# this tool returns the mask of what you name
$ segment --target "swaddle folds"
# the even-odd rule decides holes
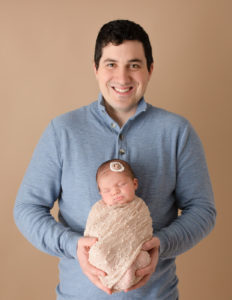
[[[98,241],[90,248],[89,255],[89,262],[93,265],[107,273],[106,277],[100,276],[103,285],[114,289],[114,287],[134,261],[140,252],[143,243],[151,239],[153,234],[152,223],[149,210],[145,203],[142,199],[136,197],[133,201],[124,204],[108,206],[101,200],[94,204],[89,214],[84,235],[92,237],[97,237]]]

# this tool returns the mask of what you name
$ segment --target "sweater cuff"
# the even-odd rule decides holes
[[[81,235],[76,232],[70,231],[68,233],[67,231],[67,236],[65,244],[65,250],[66,256],[68,256],[72,258],[77,259],[77,247],[78,241],[81,236]]]
[[[168,247],[168,239],[165,234],[161,231],[160,232],[156,232],[155,237],[158,237],[160,241],[159,256],[161,259],[165,257],[167,253],[164,253],[167,251]]]

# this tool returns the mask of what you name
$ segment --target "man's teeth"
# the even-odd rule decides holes
[[[130,89],[131,88],[122,89],[114,87],[114,88],[117,92],[124,93],[128,92]]]

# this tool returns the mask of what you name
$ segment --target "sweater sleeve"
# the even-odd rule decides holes
[[[181,213],[170,225],[162,229],[155,235],[159,237],[161,243],[160,250],[160,258],[172,258],[188,250],[201,241],[204,237],[210,233],[215,223],[216,213],[213,194],[204,153],[202,145],[200,140],[196,133],[189,123],[188,123],[180,137],[177,146],[176,155],[177,167],[175,195],[177,206]]]
[[[55,201],[58,199],[61,192],[61,185],[62,165],[60,157],[60,149],[52,121],[42,136],[34,152],[30,163],[19,189],[14,208],[14,216],[16,224],[23,235],[36,247],[40,250],[52,255],[60,257],[76,258],[76,249],[78,240],[80,234],[56,221],[50,213]]]

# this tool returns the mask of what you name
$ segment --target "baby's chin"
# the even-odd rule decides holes
[[[110,201],[105,201],[105,202],[108,206],[121,205],[126,204],[132,201],[134,199],[126,199],[123,197],[119,197]]]

